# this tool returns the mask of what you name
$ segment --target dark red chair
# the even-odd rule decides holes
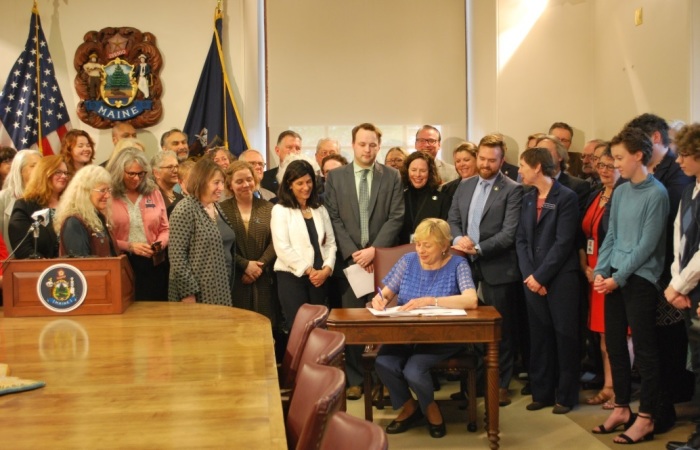
[[[345,386],[345,375],[343,371],[335,367],[318,365],[314,363],[304,364],[299,371],[294,393],[286,420],[286,434],[289,449],[304,450],[313,450],[317,449],[326,428],[326,424],[330,416],[339,410]]]
[[[467,423],[468,431],[476,432],[476,372],[478,364],[478,356],[470,350],[465,350],[459,354],[440,363],[431,369],[433,373],[456,374],[464,378],[460,381],[467,387],[468,406],[467,411],[468,418]],[[366,346],[362,361],[364,374],[364,381],[363,390],[365,405],[365,418],[369,421],[373,420],[373,406],[383,410],[384,406],[383,388],[381,381],[374,387],[374,365],[380,345]],[[415,244],[405,244],[396,247],[386,248],[376,248],[374,263],[374,278],[375,286],[381,287],[385,286],[382,281],[399,259],[407,253],[415,251]],[[452,254],[464,257],[464,253],[451,249]]]
[[[387,436],[381,427],[373,423],[362,420],[341,411],[334,413],[327,423],[326,430],[320,445],[319,450],[388,450],[388,445]]]
[[[298,311],[291,329],[286,349],[279,371],[280,388],[285,389],[292,389],[301,358],[308,338],[313,329],[323,327],[329,314],[328,308],[322,305],[303,304]]]

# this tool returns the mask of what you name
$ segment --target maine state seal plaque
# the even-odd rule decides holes
[[[80,270],[73,266],[68,264],[54,264],[43,271],[39,277],[37,283],[37,292],[41,303],[50,310],[59,313],[69,312],[79,307],[83,302],[87,293],[87,285],[84,276]]]

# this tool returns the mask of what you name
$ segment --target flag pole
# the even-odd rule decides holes
[[[42,120],[41,119],[41,94],[40,90],[41,84],[40,51],[39,32],[38,22],[39,14],[37,0],[34,0],[32,12],[36,17],[36,21],[34,29],[35,42],[36,74],[37,101],[38,105],[37,109],[38,127],[38,137],[37,144],[40,152],[43,156]]]
[[[225,72],[225,63],[223,49],[223,44],[221,36],[218,33],[218,29],[216,26],[216,21],[220,19],[222,20],[222,32],[223,30],[222,0],[217,0],[217,6],[215,14],[215,24],[214,29],[217,39],[217,45],[219,48],[219,53],[221,62],[222,78],[224,81],[222,85],[223,116],[224,122],[224,144],[227,150],[229,149],[228,131],[227,102],[227,86],[226,88],[227,79]]]

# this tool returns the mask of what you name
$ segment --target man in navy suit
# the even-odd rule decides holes
[[[352,143],[354,158],[352,163],[329,172],[325,187],[325,205],[332,222],[339,254],[336,267],[342,270],[352,264],[357,264],[372,274],[375,252],[375,247],[391,247],[397,245],[399,233],[403,225],[404,206],[403,189],[398,171],[375,161],[380,148],[382,134],[378,127],[370,123],[363,123],[352,129]],[[346,353],[346,371],[349,388],[347,394],[347,399],[359,399],[362,392],[361,386],[363,379],[361,364],[361,354],[364,346],[347,346]],[[341,274],[340,287],[343,308],[362,307],[370,300],[372,294],[358,299],[354,294],[345,277]]]
[[[455,248],[468,254],[472,262],[474,281],[480,285],[484,302],[495,307],[502,316],[502,338],[499,351],[500,388],[499,403],[502,407],[510,404],[508,388],[513,373],[515,330],[515,322],[517,290],[522,288],[515,247],[515,236],[519,221],[523,187],[500,172],[507,148],[501,135],[493,134],[483,137],[478,145],[477,160],[478,176],[469,178],[461,182],[454,196],[448,217]]]

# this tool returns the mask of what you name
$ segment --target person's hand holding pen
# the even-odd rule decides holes
[[[382,311],[384,310],[388,302],[385,298],[381,288],[378,287],[377,290],[378,294],[373,297],[371,302],[372,308],[377,310]]]

